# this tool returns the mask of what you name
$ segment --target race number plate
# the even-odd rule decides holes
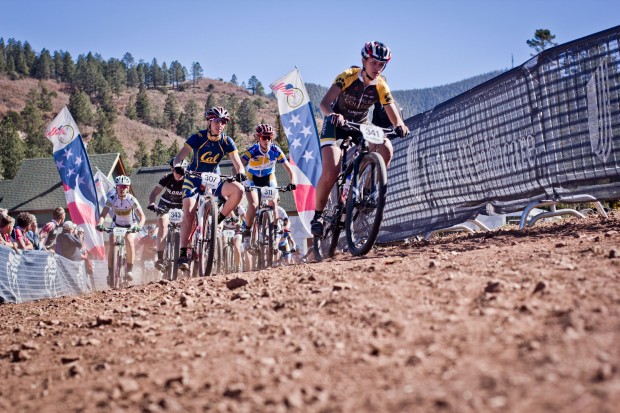
[[[360,130],[363,135],[365,140],[370,143],[377,144],[383,144],[384,140],[384,132],[381,128],[371,125],[364,124],[360,126]]]
[[[235,236],[235,232],[236,231],[227,229],[228,230],[224,230],[222,233],[225,238],[231,238]]]
[[[216,189],[220,183],[221,179],[219,175],[214,173],[202,173],[201,177],[202,179],[202,185],[212,190]]]
[[[260,188],[261,192],[261,196],[263,201],[273,201],[276,197],[278,191],[276,188],[268,187],[262,187]]]
[[[170,222],[173,224],[178,224],[182,222],[183,216],[183,210],[179,209],[171,209],[169,210],[169,214]]]
[[[128,229],[127,228],[119,227],[114,227],[113,230],[113,235],[122,237],[123,236],[127,233]]]

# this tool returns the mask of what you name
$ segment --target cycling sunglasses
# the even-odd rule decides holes
[[[179,175],[185,175],[185,169],[184,169],[180,167],[175,167],[173,171]]]
[[[263,140],[272,140],[272,137],[270,136],[260,136],[260,139]]]
[[[121,189],[126,189],[129,187],[126,185],[116,185],[116,188]]]
[[[214,118],[213,120],[218,123],[223,124],[221,125],[225,125],[229,122],[228,121],[227,119],[218,118]]]

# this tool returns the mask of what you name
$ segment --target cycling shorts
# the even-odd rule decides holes
[[[201,177],[186,176],[183,185],[183,199],[195,197],[199,194],[205,193],[202,191],[200,191],[200,186],[202,181]],[[221,181],[217,188],[213,193],[217,197],[222,196],[222,189],[225,181]]]
[[[356,145],[359,141],[359,137],[363,136],[359,131],[351,129],[346,130],[331,123],[332,117],[331,115],[324,118],[323,127],[320,136],[320,140],[321,148],[327,146],[331,146],[337,144],[344,139],[350,136],[352,137],[352,142]]]

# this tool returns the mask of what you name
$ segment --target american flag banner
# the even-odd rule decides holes
[[[289,160],[297,178],[297,188],[293,194],[300,217],[308,236],[310,236],[310,222],[314,214],[315,206],[315,188],[322,170],[320,144],[316,125],[307,91],[299,71],[295,69],[282,78],[277,80],[270,85],[277,99],[282,125],[286,134],[289,148]]]
[[[96,189],[91,166],[78,128],[66,105],[57,116],[48,126],[44,135],[52,142],[54,160],[58,169],[71,219],[75,224],[84,229],[84,242],[86,247],[93,259],[105,259],[105,250],[103,236],[94,229],[99,217],[99,210]]]

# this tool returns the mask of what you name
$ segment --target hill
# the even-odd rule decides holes
[[[256,116],[257,122],[275,123],[277,114],[277,106],[274,99],[252,95],[245,89],[219,80],[205,78],[197,81],[196,87],[190,84],[181,91],[170,89],[163,91],[152,89],[146,90],[152,113],[162,115],[167,95],[174,95],[181,110],[192,99],[198,104],[200,120],[197,125],[201,128],[205,126],[202,115],[207,98],[212,94],[212,100],[217,105],[228,107],[232,97],[236,98],[238,104],[248,97],[254,102],[260,101],[256,106]],[[122,144],[126,157],[126,165],[133,165],[140,140],[144,142],[149,153],[158,137],[167,148],[175,142],[180,147],[187,137],[177,135],[174,130],[151,126],[137,120],[129,119],[125,114],[131,98],[135,99],[138,92],[138,88],[128,88],[113,97],[117,118],[113,126],[114,134]],[[52,110],[45,113],[44,120],[47,124],[64,106],[68,105],[70,93],[66,84],[53,80],[39,80],[31,78],[12,80],[4,75],[0,75],[0,120],[10,112],[22,112],[26,106],[30,91],[43,87],[56,95],[52,99]],[[253,140],[250,134],[238,133],[234,137],[238,146],[244,148]],[[92,136],[93,127],[78,125],[86,141]]]

